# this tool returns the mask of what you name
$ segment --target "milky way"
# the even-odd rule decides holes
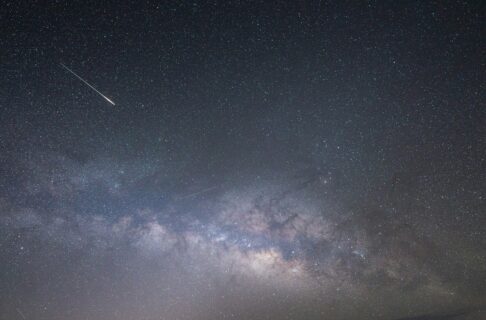
[[[486,305],[485,181],[486,123],[480,7],[472,3],[363,4],[352,7],[303,0],[297,3],[195,3],[80,5],[56,4],[24,8],[22,4],[9,4],[2,38],[0,112],[0,319],[146,320],[279,319],[309,320],[482,319]],[[58,62],[62,61],[107,91],[118,107],[106,109],[106,102],[68,78]]]

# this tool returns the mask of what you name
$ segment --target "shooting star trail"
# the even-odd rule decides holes
[[[115,103],[99,91],[85,80],[69,68],[65,65],[61,63],[60,64],[61,66],[72,74],[80,80],[97,93],[101,96],[108,102],[114,106],[115,106]]]
[[[179,197],[175,200],[182,200],[188,198],[189,198],[206,193],[215,189],[219,188],[222,185],[216,185],[211,187],[195,192],[194,192],[190,194],[184,195],[180,197]]]
[[[16,308],[17,313],[25,320],[27,319],[24,315],[19,308]]]

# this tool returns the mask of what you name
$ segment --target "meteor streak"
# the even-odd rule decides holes
[[[22,319],[26,320],[27,319],[20,309],[18,308],[16,308],[17,313],[22,317]]]
[[[221,186],[219,185],[217,185],[195,192],[180,197],[176,200],[180,200],[193,197],[198,195],[206,193],[219,187]]]
[[[103,94],[81,77],[65,65],[61,63],[60,64],[61,66],[72,74],[76,77],[93,90],[101,96],[108,102],[114,106],[115,106],[115,103],[110,99]]]

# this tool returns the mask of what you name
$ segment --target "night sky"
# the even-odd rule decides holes
[[[483,1],[198,1],[130,2],[120,1],[13,1],[0,4],[0,320],[303,320],[486,319],[486,74],[485,69],[486,7]]]

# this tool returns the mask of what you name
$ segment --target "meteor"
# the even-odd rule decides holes
[[[27,319],[20,309],[18,308],[16,308],[17,313],[23,318],[21,319],[27,320]]]
[[[198,195],[203,194],[218,188],[220,187],[220,185],[216,185],[196,192],[194,192],[190,194],[184,195],[178,198],[177,200],[180,200],[193,197]]]
[[[108,102],[114,106],[115,106],[115,103],[110,99],[103,94],[94,87],[81,77],[65,65],[61,63],[60,64],[61,66],[76,77],[89,87],[101,96]]]

